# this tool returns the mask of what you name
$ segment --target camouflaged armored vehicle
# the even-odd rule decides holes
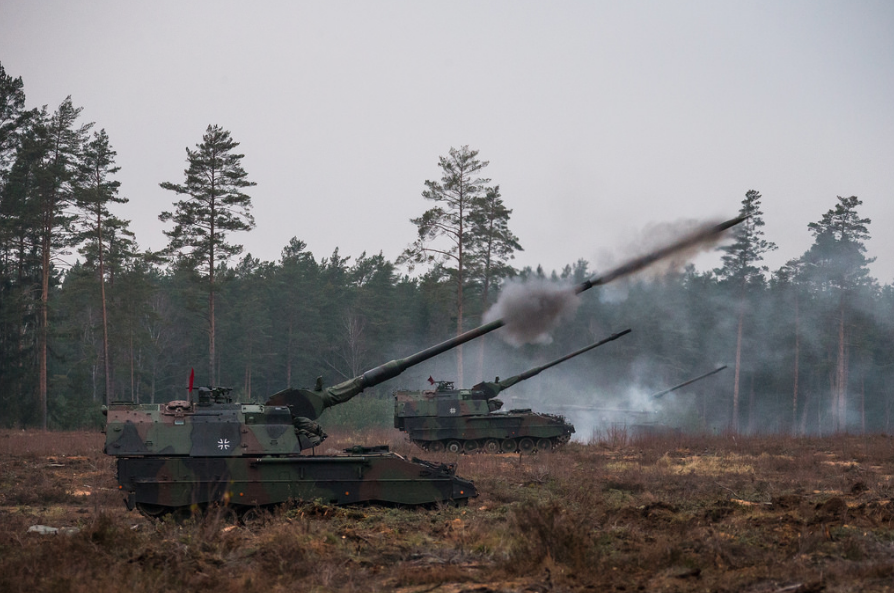
[[[395,391],[394,414],[395,427],[407,433],[412,442],[425,450],[435,452],[449,451],[453,453],[482,451],[488,453],[502,453],[548,451],[568,442],[575,430],[561,415],[534,412],[530,409],[514,409],[507,412],[500,411],[504,403],[496,398],[500,392],[545,370],[629,333],[628,329],[551,362],[502,381],[482,382],[467,390],[456,390],[452,382],[438,381],[434,389],[425,391]]]
[[[473,482],[455,476],[455,466],[407,459],[382,447],[356,447],[341,455],[301,455],[301,451],[321,441],[322,430],[311,440],[296,425],[287,406],[233,403],[225,389],[200,388],[198,402],[178,401],[161,404],[114,403],[108,407],[106,453],[118,457],[117,478],[129,509],[138,508],[144,515],[156,517],[172,513],[182,517],[213,503],[224,503],[237,514],[290,501],[319,500],[334,504],[370,502],[404,505],[424,505],[439,502],[461,502],[478,495]]]

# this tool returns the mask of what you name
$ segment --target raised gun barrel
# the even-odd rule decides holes
[[[316,389],[287,389],[276,393],[267,401],[267,405],[286,405],[291,409],[293,416],[307,418],[313,420],[317,419],[325,409],[348,401],[366,389],[398,376],[408,369],[440,354],[499,328],[504,324],[501,319],[466,332],[454,338],[450,339],[405,358],[394,360],[369,370],[358,376],[325,389],[319,381]]]
[[[537,375],[543,371],[593,349],[615,340],[631,332],[631,329],[627,329],[613,334],[608,337],[548,363],[531,369],[507,379],[490,382],[483,382],[476,385],[472,388],[473,391],[486,393],[486,399],[491,399],[495,397],[504,390],[520,382],[531,378]]]
[[[502,327],[506,323],[504,319],[498,319],[405,358],[394,360],[367,371],[361,375],[325,389],[319,381],[314,389],[297,389],[289,388],[276,393],[267,401],[267,405],[288,405],[293,416],[316,420],[325,409],[348,401],[366,389],[402,374],[406,370],[431,358]],[[615,279],[638,271],[661,259],[701,242],[745,220],[748,216],[740,216],[723,223],[702,229],[660,249],[625,263],[601,275],[590,279],[574,287],[574,293],[579,294],[595,286],[603,285]]]
[[[727,364],[722,366],[702,375],[686,381],[670,388],[651,395],[652,398],[659,398],[666,394],[691,384],[695,382],[717,373],[727,368]]]

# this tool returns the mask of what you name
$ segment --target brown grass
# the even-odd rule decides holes
[[[459,464],[459,474],[474,479],[482,495],[467,507],[426,510],[379,508],[336,508],[318,504],[285,510],[241,524],[231,524],[223,512],[183,523],[152,522],[126,510],[116,489],[113,460],[101,454],[102,438],[98,433],[53,433],[0,431],[0,591],[216,591],[403,591],[407,592],[514,591],[892,591],[894,584],[894,440],[886,436],[815,438],[663,435],[640,438],[616,433],[588,444],[572,443],[551,455],[437,455],[420,452],[393,431],[331,435],[320,454],[357,444],[388,444],[402,454]],[[27,529],[38,524],[75,529],[70,535],[37,535]]]

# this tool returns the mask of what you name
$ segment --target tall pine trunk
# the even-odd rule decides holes
[[[798,394],[799,396],[799,367],[800,345],[800,320],[799,301],[797,293],[795,293],[795,336],[794,359],[794,372],[793,389],[792,412],[792,434],[796,435],[798,431],[797,424]]]
[[[209,304],[209,381],[212,386],[216,385],[215,370],[215,304],[214,295],[213,272],[211,281],[210,281]]]
[[[463,322],[463,293],[462,284],[461,281],[458,290],[458,301],[457,330],[457,335],[462,334]],[[463,378],[463,347],[461,345],[456,348],[457,364],[457,372],[456,385],[460,386],[464,385]]]
[[[488,336],[483,336],[477,340],[479,340],[479,370],[477,380],[480,382],[485,380],[484,369],[485,343]],[[486,272],[484,282],[482,299],[483,305],[482,313],[486,313],[489,293],[489,272]]]
[[[134,360],[133,332],[131,329],[129,337],[130,379],[130,383],[131,401],[134,403],[138,403],[136,397],[135,385]]]
[[[41,426],[43,430],[47,430],[48,407],[47,403],[48,391],[47,345],[48,337],[48,302],[50,267],[50,239],[51,227],[45,211],[44,234],[42,241],[42,277],[40,307],[39,356],[39,402],[41,417]],[[49,212],[49,220],[52,220],[52,211]]]
[[[739,431],[740,376],[741,360],[742,340],[744,316],[744,301],[740,308],[737,333],[734,381],[733,403],[732,422],[732,429],[735,434]]]
[[[489,241],[487,251],[485,257],[485,262],[483,278],[482,315],[487,311],[488,305],[489,291],[491,271],[491,245]],[[484,336],[479,339],[479,371],[477,381],[484,381],[484,365],[485,343],[487,336]],[[493,219],[491,219],[489,229],[491,236],[493,232]]]
[[[807,432],[807,428],[809,408],[809,401],[808,394],[804,393],[802,400],[801,409],[800,430],[800,434],[805,435]]]
[[[111,363],[109,354],[108,323],[105,283],[104,255],[102,237],[102,222],[100,201],[97,201],[97,228],[98,250],[99,275],[101,298],[101,306],[103,333],[103,352],[106,392],[105,400],[107,405],[112,401],[113,393],[113,388],[111,370]]]
[[[846,429],[847,393],[847,357],[845,341],[845,325],[844,296],[842,293],[840,308],[838,334],[838,341],[835,388],[835,405],[836,431],[840,432]]]
[[[457,325],[456,334],[457,336],[463,333],[463,295],[464,273],[464,241],[463,224],[464,216],[463,199],[461,199],[459,209],[458,255],[457,264]],[[460,388],[464,385],[463,376],[463,346],[459,345],[456,349],[457,371],[456,383]]]
[[[252,365],[252,344],[251,335],[247,336],[245,369],[244,380],[244,392],[248,401],[251,401]]]
[[[749,378],[749,407],[748,430],[748,434],[754,434],[754,422],[755,408],[754,385],[754,372],[751,372]]]
[[[59,179],[55,176],[49,193],[43,201],[43,225],[41,242],[42,252],[40,315],[39,348],[39,401],[41,417],[41,426],[44,431],[48,429],[48,335],[49,328],[48,317],[49,284],[51,272],[51,250],[57,200],[57,189],[60,183]],[[59,160],[59,150],[57,146],[55,160]]]
[[[153,362],[152,369],[150,388],[150,403],[156,403],[156,385],[157,363],[157,355],[156,360]]]
[[[247,399],[246,401],[251,401],[251,367],[250,352],[249,354],[249,360],[245,363],[244,380],[244,392]]]
[[[214,223],[215,210],[213,201],[211,205],[211,210],[209,260],[209,385],[213,387],[217,385],[215,373],[215,324],[214,273],[214,246],[215,244]],[[214,190],[213,179],[212,181],[212,194]]]
[[[861,375],[860,384],[861,382],[861,396],[860,400],[861,420],[861,434],[865,435],[866,431],[865,401],[865,370]]]
[[[292,366],[292,339],[293,321],[290,315],[288,327],[287,354],[286,352],[286,373],[287,377],[286,386],[291,388]]]

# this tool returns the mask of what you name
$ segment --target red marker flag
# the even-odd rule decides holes
[[[194,368],[191,368],[191,370],[189,378],[189,386],[188,388],[190,396],[192,391],[193,390],[194,380]]]
[[[430,376],[429,375],[428,382],[432,385],[436,384],[435,383],[434,379]]]

